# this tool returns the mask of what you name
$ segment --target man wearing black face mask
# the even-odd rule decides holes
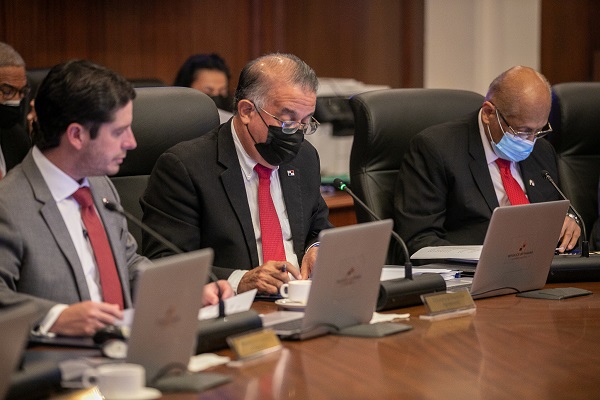
[[[330,228],[327,206],[320,194],[320,170],[318,154],[312,145],[304,140],[304,135],[314,133],[319,123],[312,117],[315,107],[318,82],[314,71],[299,58],[288,54],[270,54],[250,62],[242,71],[236,91],[234,116],[232,120],[200,138],[174,146],[160,157],[151,176],[147,190],[141,200],[145,222],[185,251],[212,246],[215,252],[214,271],[221,278],[228,279],[238,293],[256,288],[263,293],[277,293],[279,286],[290,279],[288,273],[298,279],[307,278],[312,270],[318,246],[317,237],[321,230]],[[142,249],[144,254],[152,258],[168,255],[171,251],[149,236],[144,236]]]
[[[25,64],[21,56],[8,44],[0,42],[0,159],[0,178],[4,177],[9,170],[22,161],[31,146],[30,140],[25,128],[23,110],[25,100],[29,92],[25,69]]]

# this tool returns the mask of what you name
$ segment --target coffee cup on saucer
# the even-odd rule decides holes
[[[290,301],[306,304],[309,296],[312,281],[308,280],[294,280],[289,282],[282,285],[279,290],[281,296]]]
[[[145,387],[145,370],[141,365],[125,363],[119,363],[117,364],[108,364],[89,369],[85,371],[82,378],[82,382],[85,387],[97,386],[100,392],[106,400],[146,400],[159,398],[162,393],[158,390],[153,388]]]

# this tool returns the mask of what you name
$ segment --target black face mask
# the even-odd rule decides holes
[[[292,134],[284,134],[281,127],[268,125],[268,136],[266,142],[262,143],[255,143],[255,147],[264,160],[272,166],[277,166],[291,161],[297,155],[304,140],[304,134],[299,131]],[[253,136],[246,125],[247,128],[253,140],[254,140]]]
[[[12,106],[13,105],[0,104],[0,127],[5,129],[11,127],[20,122],[22,115],[22,108],[23,100],[18,104],[20,105]]]
[[[233,99],[229,96],[217,95],[219,96],[210,96],[210,97],[219,109],[231,112],[233,111]]]

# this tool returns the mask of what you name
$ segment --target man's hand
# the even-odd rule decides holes
[[[576,246],[579,238],[581,234],[581,229],[574,219],[566,215],[559,239],[560,243],[558,250],[561,253],[571,250]]]
[[[286,261],[268,261],[268,262],[245,273],[239,283],[237,292],[240,293],[256,288],[261,293],[277,294],[280,286],[289,281],[288,271],[297,279],[302,279],[298,269]]]
[[[50,329],[50,332],[68,336],[92,336],[97,331],[108,325],[114,325],[115,321],[123,318],[123,314],[118,305],[113,304],[88,301],[78,303],[74,304],[64,309]]]
[[[219,302],[218,290],[217,285],[221,289],[222,299],[225,299],[233,296],[233,290],[230,284],[225,280],[220,280],[217,282],[210,283],[204,286],[203,295],[203,306],[213,305]]]
[[[308,279],[312,273],[313,269],[316,259],[318,250],[318,246],[312,246],[305,254],[302,261],[301,267],[301,271],[302,279]]]

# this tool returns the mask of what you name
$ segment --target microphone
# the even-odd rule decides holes
[[[582,236],[580,237],[581,257],[589,258],[589,243],[587,239],[586,229],[584,221],[579,213],[575,209],[571,202],[569,207],[577,217],[580,222],[580,226],[582,231]],[[546,169],[541,171],[543,177],[551,183],[554,188],[561,196],[565,200],[570,201],[560,189]]]
[[[127,211],[121,206],[112,202],[106,198],[102,199],[105,208],[112,212],[115,212],[122,215],[137,226],[143,231],[147,233],[176,254],[183,254],[184,252],[166,238],[133,215]],[[218,279],[212,271],[208,271],[211,281],[216,283],[219,300],[219,317],[225,317],[224,304],[222,297],[222,291],[218,283]]]
[[[421,295],[433,292],[442,291],[446,291],[446,284],[442,276],[438,274],[422,274],[413,277],[409,252],[405,242],[393,229],[392,236],[402,249],[404,254],[405,260],[404,268],[405,272],[405,278],[389,280],[381,282],[379,297],[377,307],[377,311],[414,305],[422,304]],[[347,192],[371,217],[378,221],[382,220],[340,179],[336,178],[333,182],[334,187],[339,190]]]

